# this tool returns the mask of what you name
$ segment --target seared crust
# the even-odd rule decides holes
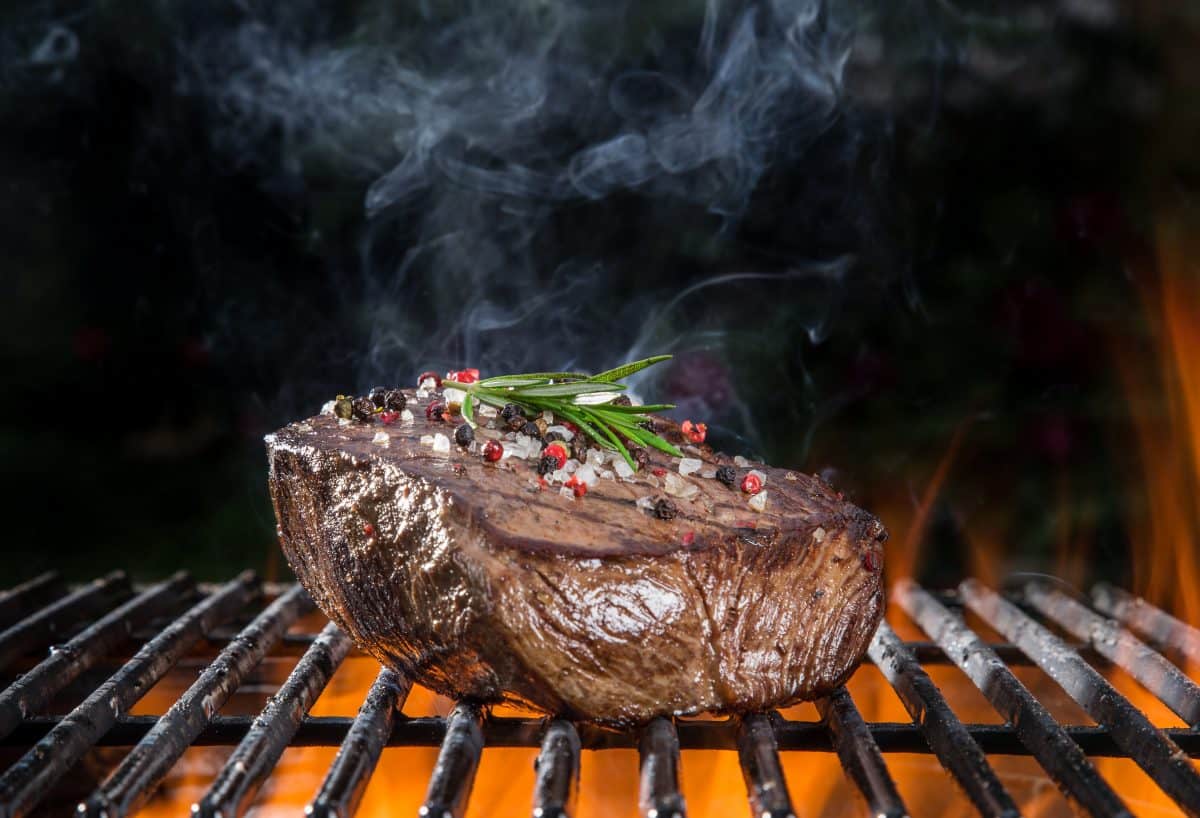
[[[815,478],[755,464],[767,477],[768,502],[761,512],[749,507],[746,494],[693,474],[687,478],[701,489],[671,520],[660,520],[634,502],[640,497],[666,495],[646,482],[656,469],[678,470],[678,459],[657,456],[629,482],[601,478],[581,500],[540,488],[530,463],[510,458],[493,465],[457,447],[439,455],[418,440],[436,431],[452,435],[452,425],[426,420],[415,398],[409,402],[418,419],[388,427],[319,416],[269,435],[270,485],[284,551],[296,575],[322,609],[371,654],[443,694],[486,701],[514,701],[574,718],[633,723],[662,714],[754,710],[818,696],[844,681],[860,660],[883,612],[881,581],[883,525]],[[730,462],[704,447],[691,453],[708,464]],[[373,441],[381,430],[389,435],[386,447]],[[663,434],[678,435],[665,420]]]

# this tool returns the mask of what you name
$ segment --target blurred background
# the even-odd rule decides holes
[[[716,446],[823,475],[891,528],[888,572],[946,585],[971,572],[995,581],[1014,571],[1050,571],[1072,582],[1114,578],[1175,608],[1191,605],[1177,578],[1200,575],[1197,464],[1200,460],[1200,48],[1200,6],[1192,0],[613,2],[159,2],[26,2],[0,10],[0,235],[4,252],[0,329],[5,399],[0,410],[6,586],[52,566],[79,580],[119,566],[144,580],[182,567],[214,580],[249,566],[282,578],[261,437],[289,420],[312,414],[335,393],[413,382],[418,371],[476,366],[487,374],[571,366],[598,369],[663,351],[678,357],[637,387],[644,396],[680,403],[679,416],[708,420]]]

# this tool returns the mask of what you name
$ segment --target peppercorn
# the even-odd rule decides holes
[[[521,423],[524,424],[524,416],[521,407],[512,403],[507,403],[502,409],[500,415],[502,420],[507,424],[511,424],[514,418],[521,418]]]
[[[371,399],[367,397],[360,397],[353,400],[352,405],[352,413],[355,419],[362,421],[369,421],[373,417],[375,406]]]
[[[565,442],[565,437],[560,433],[556,431],[549,431],[544,436],[544,441],[548,443],[553,442]]]
[[[654,509],[656,516],[664,520],[674,519],[678,513],[678,509],[676,505],[672,500],[665,498],[660,498],[655,504]]]
[[[538,462],[537,469],[537,473],[542,476],[549,474],[558,469],[558,459],[553,455],[542,455]]]
[[[417,379],[418,389],[426,379],[431,379],[435,382],[435,387],[440,387],[442,382],[441,377],[435,371],[427,371],[420,374]]]
[[[707,431],[707,425],[703,423],[694,423],[690,420],[684,420],[680,428],[682,435],[695,444],[703,443],[706,437]]]
[[[639,469],[645,468],[649,461],[649,452],[643,447],[631,447],[629,450]]]
[[[657,432],[655,425],[653,421],[648,420],[638,423],[638,426],[644,429],[653,433]]]
[[[762,488],[762,480],[756,474],[750,473],[743,478],[741,485],[741,489],[744,493],[752,495],[758,494]]]
[[[589,447],[588,442],[583,435],[576,434],[570,443],[572,456],[581,463],[586,462],[587,456],[587,452]]]
[[[556,463],[556,468],[563,468],[568,458],[566,448],[559,443],[553,443],[545,447],[542,451],[542,456],[549,456],[554,458]]]
[[[541,431],[535,422],[528,421],[521,427],[520,432],[525,435],[536,439],[541,440],[542,436]]]
[[[369,391],[368,395],[375,407],[383,408],[385,405],[385,401],[386,391],[384,387],[376,386]]]
[[[432,401],[426,408],[425,413],[428,420],[444,420],[443,414],[446,409],[445,404],[439,401]]]
[[[462,447],[468,447],[474,440],[474,433],[473,429],[469,423],[464,423],[455,428],[454,438],[456,443]]]
[[[353,413],[352,402],[348,399],[343,397],[336,400],[334,407],[334,412],[337,417],[348,420],[352,417]]]
[[[717,480],[728,488],[733,489],[737,481],[736,471],[734,467],[727,465],[722,465],[717,468],[715,476]]]
[[[610,401],[611,405],[620,406],[632,406],[632,399],[627,395],[622,395],[618,396]]]
[[[384,407],[390,411],[401,412],[406,408],[407,399],[404,393],[398,389],[392,389],[387,391],[384,397]]]
[[[503,455],[504,450],[502,444],[494,440],[488,440],[484,446],[482,452],[483,460],[490,462],[495,462],[500,460]]]

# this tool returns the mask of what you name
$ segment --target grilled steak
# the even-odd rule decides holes
[[[288,426],[267,438],[271,489],[283,549],[294,572],[322,610],[370,654],[434,690],[456,698],[513,702],[578,719],[636,724],[661,714],[755,710],[819,696],[845,680],[860,661],[883,611],[881,583],[883,525],[814,477],[732,459],[686,443],[673,422],[658,421],[660,434],[683,445],[698,471],[654,451],[635,474],[596,450],[547,473],[537,443],[495,420],[464,447],[455,442],[455,424],[424,416],[426,405],[438,397],[409,394],[405,417],[389,425],[325,414]],[[760,495],[746,494],[740,485],[752,468],[765,484]],[[479,453],[490,438],[506,448],[504,458],[492,463]],[[581,498],[561,482],[591,483]]]

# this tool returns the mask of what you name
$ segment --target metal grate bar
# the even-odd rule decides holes
[[[846,689],[840,686],[829,696],[817,700],[816,705],[831,734],[832,741],[844,770],[855,783],[867,801],[871,814],[880,818],[904,818],[908,812],[867,725]]]
[[[117,818],[133,811],[145,801],[185,750],[192,744],[236,689],[245,675],[257,665],[291,623],[314,607],[308,596],[298,585],[276,599],[246,627],[204,671],[197,680],[138,743],[125,759],[80,808],[79,812],[97,818]]]
[[[794,818],[794,812],[779,757],[771,716],[764,714],[751,714],[741,720],[737,729],[737,746],[740,765],[747,790],[752,818]]]
[[[577,731],[571,723],[557,718],[550,722],[543,738],[536,762],[536,779],[532,814],[533,818],[569,818],[574,814],[579,782],[581,745]]]
[[[1074,651],[1049,631],[992,590],[975,580],[965,580],[959,587],[966,604],[992,627],[1019,646],[1095,720],[1108,728],[1113,738],[1163,790],[1190,813],[1200,815],[1200,777],[1181,750],[1138,709],[1115,689]]]
[[[201,818],[220,818],[243,815],[263,782],[268,777],[286,748],[304,716],[326,686],[345,656],[350,644],[349,638],[331,621],[295,667],[276,695],[271,698],[247,735],[239,744],[202,800],[193,806],[192,814]]]
[[[1143,599],[1106,583],[1099,583],[1092,588],[1091,595],[1092,603],[1098,610],[1131,628],[1161,647],[1169,647],[1177,650],[1195,663],[1200,663],[1200,630],[1187,624]]]
[[[86,670],[105,657],[112,647],[127,638],[132,628],[168,611],[178,608],[181,601],[195,586],[186,572],[179,572],[168,580],[152,587],[109,613],[81,632],[64,645],[52,648],[49,657],[24,674],[0,694],[0,737],[6,735],[18,726],[23,718],[38,712],[61,690]]]
[[[1125,629],[1099,615],[1062,592],[1043,583],[1028,583],[1023,590],[1024,600],[1045,617],[1053,621],[1077,638],[1090,642],[1096,651],[1123,669],[1191,726],[1200,726],[1200,688],[1174,665]]]
[[[446,721],[445,736],[429,783],[424,801],[418,812],[419,818],[460,818],[464,815],[484,745],[481,727],[483,715],[480,706],[470,703],[458,703]]]
[[[869,647],[869,653],[892,686],[942,764],[958,781],[970,799],[983,815],[1015,818],[1019,813],[1012,799],[999,780],[982,751],[953,712],[936,686],[886,622],[882,622]]]
[[[386,743],[392,732],[396,714],[411,690],[411,681],[387,668],[382,667],[337,754],[317,794],[304,813],[312,818],[348,818],[355,813]]]
[[[14,587],[0,592],[0,627],[7,627],[33,610],[35,606],[43,604],[58,594],[62,589],[61,576],[55,571],[48,571]]]
[[[684,721],[676,723],[681,750],[736,750],[736,724],[730,720]],[[542,719],[490,717],[481,728],[487,746],[536,748],[545,726]],[[774,725],[777,747],[781,751],[832,751],[829,730],[823,722],[777,720]],[[446,735],[446,721],[440,717],[397,718],[386,747],[439,747]],[[292,741],[292,747],[339,747],[353,727],[353,717],[309,717],[303,720]],[[883,753],[929,753],[929,744],[915,723],[872,722],[868,724],[873,739]],[[964,724],[969,736],[986,754],[1020,756],[1032,755],[1011,726],[1003,724]],[[194,746],[234,746],[243,739],[251,728],[254,719],[244,716],[214,716],[194,741]],[[1090,757],[1129,758],[1105,727],[1065,725],[1063,730]],[[120,719],[94,745],[100,747],[132,747],[147,736],[160,719],[155,716],[133,716]],[[576,725],[583,750],[637,749],[636,734],[614,731],[583,723]],[[57,717],[36,717],[26,720],[0,747],[28,747],[44,737],[62,721]],[[1189,728],[1162,728],[1162,732],[1190,758],[1200,758],[1200,731]]]
[[[894,588],[893,599],[932,637],[937,641],[1005,719],[1014,726],[1018,736],[1067,797],[1095,816],[1130,816],[1128,808],[1100,776],[1081,750],[1047,711],[984,641],[929,593],[912,581],[902,579]]]
[[[252,599],[257,589],[257,579],[248,573],[187,611],[140,650],[135,656],[50,730],[15,764],[0,777],[0,804],[6,805],[5,815],[19,816],[36,806],[54,784],[76,764],[83,756],[178,660],[203,633],[234,614]]]
[[[85,617],[108,607],[117,599],[127,596],[130,592],[129,580],[123,571],[116,571],[96,580],[47,606],[0,633],[0,668],[6,668],[12,661],[40,645],[44,645],[52,640],[65,629]]]
[[[659,716],[650,722],[640,731],[639,742],[639,808],[644,818],[686,818],[686,807],[683,798],[679,791],[679,742],[673,721]]]

